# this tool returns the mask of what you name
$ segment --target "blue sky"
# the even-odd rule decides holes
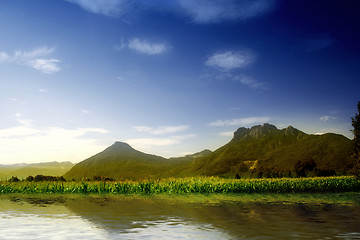
[[[268,122],[281,129],[290,125],[310,134],[333,132],[352,138],[350,118],[355,115],[357,103],[360,99],[360,27],[359,2],[350,0],[339,1],[317,0],[179,0],[169,1],[121,0],[59,0],[55,1],[37,0],[0,0],[0,164],[27,162],[66,161],[79,162],[102,150],[116,141],[124,141],[141,151],[166,157],[179,156],[200,151],[206,148],[214,150],[228,142],[237,128],[251,126]]]

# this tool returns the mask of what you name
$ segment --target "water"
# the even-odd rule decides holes
[[[350,202],[312,201],[306,203],[302,200],[278,201],[254,197],[250,201],[241,196],[214,200],[212,196],[195,199],[189,197],[175,200],[170,197],[98,196],[56,196],[52,197],[33,195],[5,195],[0,197],[0,239],[4,240],[13,239],[87,239],[91,240],[116,239],[360,239],[360,204],[358,200],[360,195],[356,193]]]

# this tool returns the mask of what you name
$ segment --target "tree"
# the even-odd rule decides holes
[[[28,176],[26,179],[26,181],[31,182],[35,179],[34,178],[33,176]]]
[[[354,161],[354,166],[352,170],[352,173],[358,177],[360,177],[360,100],[357,105],[357,112],[355,116],[355,117],[350,118],[352,119],[352,125],[354,128],[352,131],[353,135],[354,135],[353,143],[353,147],[354,155],[353,153]]]
[[[309,172],[313,171],[315,169],[316,165],[315,161],[311,158],[303,161],[300,160],[295,163],[294,169],[297,177],[305,177],[307,176]]]
[[[10,182],[18,182],[21,180],[19,178],[15,176],[16,177],[12,176],[13,177],[8,180]]]

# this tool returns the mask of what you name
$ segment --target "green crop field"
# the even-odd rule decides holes
[[[226,179],[214,177],[178,178],[173,178],[153,180],[153,179],[134,181],[104,182],[28,182],[24,181],[18,182],[0,182],[0,194],[15,193],[58,193],[62,194],[75,193],[102,193],[125,194],[152,194],[163,193],[176,194],[199,193],[284,193],[299,192],[306,193],[339,192],[360,191],[360,179],[348,176],[341,177],[326,177],[304,178],[289,178],[267,179]]]

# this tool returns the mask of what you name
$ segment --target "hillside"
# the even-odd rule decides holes
[[[103,151],[77,164],[68,172],[63,176],[67,179],[81,179],[86,178],[93,179],[94,176],[109,177],[114,179],[135,178],[158,177],[163,173],[169,170],[170,166],[167,159],[157,156],[144,153],[136,150],[126,143],[120,142],[115,142],[114,144]]]
[[[166,159],[162,157],[144,153],[134,149],[126,143],[120,142],[115,142],[114,144],[103,151],[77,164],[63,176],[67,179],[92,179],[97,176],[102,177],[107,177],[118,180],[123,179],[133,179],[153,177],[155,178],[162,177],[183,176],[182,173],[187,167],[193,159],[210,154],[211,150],[205,150],[201,152],[182,157]]]
[[[302,174],[311,176],[320,175],[346,174],[353,163],[351,156],[352,152],[352,142],[344,136],[330,133],[321,135],[309,135],[290,126],[281,130],[270,124],[265,124],[247,128],[239,128],[230,142],[213,152],[206,150],[198,153],[177,158],[166,159],[161,157],[144,153],[134,149],[126,143],[116,142],[111,146],[103,151],[75,165],[64,177],[68,179],[81,179],[88,178],[92,180],[94,176],[109,177],[115,179],[129,179],[147,178],[195,176],[199,175],[233,177],[238,176],[270,177],[295,176]]]
[[[315,162],[317,170],[323,173],[334,171],[338,174],[342,174],[347,173],[353,161],[351,157],[352,151],[352,144],[350,140],[341,135],[331,133],[320,135],[310,135],[300,131],[290,126],[281,130],[270,124],[266,124],[249,128],[240,128],[235,132],[232,140],[227,144],[215,151],[210,155],[198,159],[192,162],[189,169],[189,173],[195,173],[203,175],[211,175],[234,176],[237,174],[247,176],[251,174],[257,176],[295,176],[295,164],[298,162],[306,162],[311,161]]]
[[[0,179],[8,179],[12,177],[12,176],[16,176],[21,179],[21,178],[25,178],[28,176],[44,175],[55,176],[61,176],[71,169],[75,165],[70,162],[44,162],[46,163],[23,164],[0,165]]]

